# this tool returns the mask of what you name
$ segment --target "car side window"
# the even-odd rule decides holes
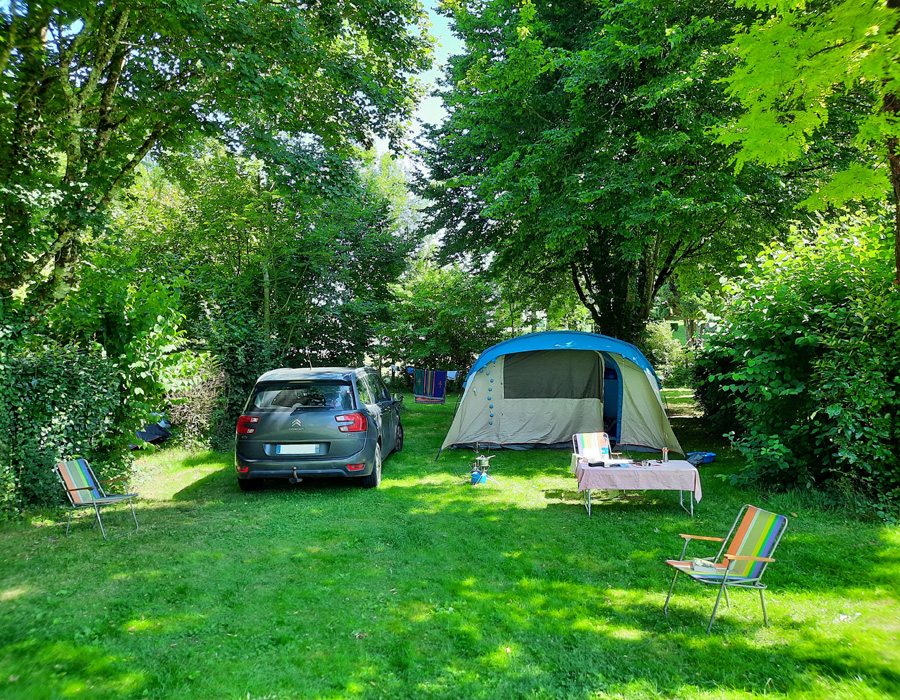
[[[378,402],[391,401],[391,396],[383,380],[378,375],[368,375],[368,378],[371,384]]]
[[[359,377],[356,382],[361,402],[365,404],[371,404],[375,403],[372,393],[364,377]]]

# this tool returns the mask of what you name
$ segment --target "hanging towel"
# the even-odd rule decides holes
[[[414,381],[414,394],[416,403],[444,404],[445,400],[445,395],[447,375],[447,371],[440,371],[416,369]]]

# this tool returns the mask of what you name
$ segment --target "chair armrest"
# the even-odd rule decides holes
[[[760,557],[740,555],[726,554],[725,553],[724,558],[730,561],[755,561],[771,563],[775,561],[773,558],[765,557]]]
[[[96,489],[96,487],[87,486],[89,487],[82,487],[70,489],[65,489],[66,492],[72,492],[84,490],[90,490],[92,491]]]
[[[686,540],[695,539],[707,541],[724,542],[724,538],[706,536],[702,536],[686,534],[682,533],[678,535]]]

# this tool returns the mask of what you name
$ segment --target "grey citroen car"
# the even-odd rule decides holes
[[[401,396],[392,397],[379,375],[371,368],[344,368],[330,367],[311,369],[276,369],[260,376],[237,423],[235,442],[235,464],[239,487],[246,491],[259,488],[265,479],[287,479],[293,483],[316,477],[347,477],[357,479],[363,487],[372,488],[381,484],[382,458],[403,448],[403,430],[400,417]]]

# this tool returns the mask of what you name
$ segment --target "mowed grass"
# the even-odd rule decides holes
[[[596,505],[590,520],[577,497],[566,451],[501,452],[491,463],[496,484],[468,486],[469,452],[436,453],[452,417],[455,399],[444,406],[406,406],[406,448],[386,461],[382,488],[368,491],[343,482],[308,482],[246,494],[237,489],[230,455],[165,450],[141,460],[139,533],[105,542],[87,517],[78,518],[67,540],[64,513],[45,513],[0,529],[0,698],[460,698],[900,698],[900,531],[831,507],[815,496],[792,494],[772,496],[735,489],[716,477],[740,464],[723,439],[704,434],[696,419],[676,419],[675,429],[686,449],[718,452],[716,463],[702,467],[704,496],[693,519],[678,506],[678,493],[647,492],[644,497]],[[766,577],[771,628],[764,628],[756,592],[734,591],[731,610],[722,608],[710,637],[704,633],[716,592],[680,578],[668,617],[661,612],[671,575],[663,560],[680,554],[682,532],[722,536],[745,501],[790,515],[789,529]],[[128,526],[126,510],[105,517],[112,531]],[[688,555],[715,554],[698,542]]]

